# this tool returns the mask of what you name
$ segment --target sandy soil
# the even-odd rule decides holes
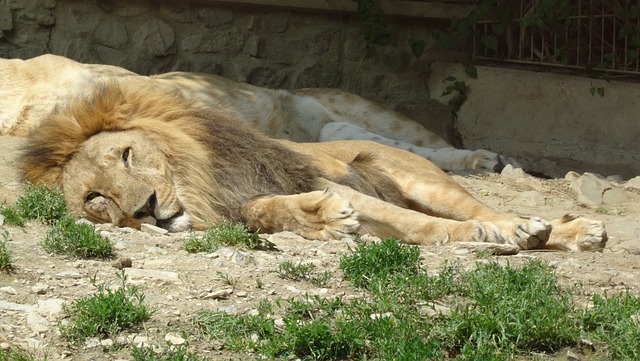
[[[157,311],[141,330],[122,336],[157,345],[182,342],[181,333],[194,311],[205,308],[243,314],[254,310],[259,300],[298,297],[306,292],[331,297],[337,296],[356,297],[359,293],[344,282],[338,267],[339,257],[354,244],[341,241],[322,242],[305,240],[292,234],[268,235],[281,251],[250,251],[243,257],[227,257],[223,251],[213,254],[189,254],[181,248],[186,234],[154,235],[135,230],[102,225],[100,229],[115,242],[118,259],[130,259],[133,267],[127,270],[130,283],[137,285],[146,296],[146,303]],[[630,288],[637,291],[640,284],[638,269],[640,265],[640,194],[633,190],[626,190],[627,200],[616,205],[586,205],[578,203],[578,196],[567,180],[543,180],[527,176],[480,175],[466,176],[454,175],[456,179],[480,199],[493,207],[524,215],[537,215],[550,220],[569,212],[605,221],[610,240],[602,253],[523,252],[515,256],[490,257],[506,263],[517,264],[533,257],[549,260],[567,285],[580,284],[579,301],[586,303],[591,294],[613,289]],[[94,340],[79,348],[72,347],[60,337],[57,325],[61,304],[90,294],[94,289],[89,280],[94,274],[99,283],[118,285],[116,261],[75,260],[46,253],[39,245],[49,230],[46,226],[32,223],[23,228],[3,226],[9,232],[15,272],[11,274],[0,273],[0,347],[18,346],[34,348],[47,354],[48,360],[90,360],[131,359],[128,349],[105,349],[99,342],[108,345],[110,341]],[[13,162],[16,147],[22,143],[19,139],[0,137],[0,202],[13,203],[21,190]],[[327,288],[319,288],[305,282],[293,282],[279,278],[275,269],[285,260],[311,262],[334,273]],[[478,259],[472,252],[451,245],[438,247],[421,247],[426,268],[436,271],[442,268],[445,260],[456,259],[471,267]],[[213,360],[238,359],[239,355],[216,349],[216,345],[204,343],[192,335],[187,340],[191,348]],[[217,291],[222,291],[223,297],[217,297]]]

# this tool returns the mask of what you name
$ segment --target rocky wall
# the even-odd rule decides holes
[[[432,44],[427,44],[427,56],[417,61],[406,44],[409,38],[431,40],[429,22],[403,20],[391,24],[398,37],[398,47],[367,48],[358,19],[354,14],[313,12],[270,7],[231,5],[210,1],[94,0],[0,0],[0,58],[29,58],[45,53],[63,55],[82,62],[118,65],[141,74],[150,74],[175,70],[214,73],[235,80],[272,88],[333,87],[343,88],[396,109],[423,123],[446,138],[452,119],[450,109],[437,101],[430,99],[427,85],[428,67]]]

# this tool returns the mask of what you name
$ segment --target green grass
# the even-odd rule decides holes
[[[59,326],[63,337],[73,344],[77,345],[82,344],[88,337],[112,337],[120,331],[138,326],[144,321],[150,318],[152,312],[144,303],[145,296],[137,291],[136,287],[126,285],[126,277],[123,271],[120,276],[122,283],[120,287],[114,290],[102,284],[97,285],[94,278],[90,281],[97,289],[97,293],[74,301],[71,305],[65,304],[63,308],[64,318],[68,319],[68,324]]]
[[[585,311],[583,318],[584,329],[589,332],[597,339],[604,343],[610,358],[616,360],[640,360],[640,298],[632,294],[628,291],[623,292],[609,297],[596,294],[593,298],[593,307]]]
[[[0,208],[0,212],[5,218],[5,222],[14,225],[23,226],[27,220],[38,220],[47,224],[53,224],[62,218],[67,214],[67,209],[61,189],[50,189],[43,185],[39,184],[37,185],[28,185],[24,193],[20,196],[15,204],[10,206],[4,206]]]
[[[11,347],[8,349],[0,349],[0,361],[34,361],[37,359],[34,353],[30,351],[26,351],[15,347]]]
[[[12,253],[9,248],[8,243],[10,237],[7,230],[3,230],[1,234],[2,238],[0,241],[0,271],[9,273],[13,270],[12,259]]]
[[[66,255],[77,258],[95,258],[104,259],[112,257],[114,252],[113,243],[107,238],[100,235],[95,229],[93,225],[85,223],[77,223],[71,216],[66,216],[61,219],[47,235],[45,239],[42,243],[43,248],[48,252]]]
[[[316,271],[317,267],[311,263],[301,263],[296,265],[290,261],[285,261],[279,265],[277,272],[280,277],[284,279],[288,279],[294,281],[307,281],[319,287],[326,287],[333,274],[328,271],[321,272]]]
[[[390,239],[377,244],[361,245],[340,260],[344,276],[364,293],[364,297],[346,301],[340,298],[330,299],[308,295],[273,304],[264,299],[259,302],[257,315],[234,315],[202,309],[194,318],[195,325],[206,337],[219,340],[229,350],[256,353],[256,358],[318,360],[353,359],[400,360],[509,360],[527,358],[540,354],[553,354],[567,347],[579,347],[580,339],[587,338],[603,344],[598,354],[609,359],[623,360],[640,359],[640,299],[627,292],[612,297],[598,296],[593,297],[594,307],[585,311],[577,307],[571,290],[560,286],[553,268],[541,260],[531,260],[517,267],[484,260],[471,269],[463,269],[458,263],[448,263],[436,274],[430,274],[421,266],[418,250]],[[436,311],[436,305],[445,306]]]
[[[205,252],[209,253],[214,252],[223,246],[228,246],[241,247],[249,249],[266,249],[270,250],[275,248],[274,244],[266,240],[259,237],[258,233],[250,232],[243,224],[230,222],[225,220],[219,224],[206,230],[201,236],[193,236],[185,242],[184,249],[191,253]]]
[[[197,355],[190,352],[184,347],[182,346],[167,348],[161,351],[156,351],[149,347],[138,347],[134,345],[131,350],[131,353],[134,361],[203,361],[207,358],[202,358]]]

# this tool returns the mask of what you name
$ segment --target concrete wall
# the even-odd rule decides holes
[[[433,63],[429,85],[432,96],[439,97],[446,85],[441,81],[450,75],[467,82],[469,98],[458,113],[457,126],[465,146],[472,148],[490,145],[491,150],[507,154],[523,161],[528,167],[561,178],[569,170],[597,172],[604,175],[619,174],[628,178],[640,175],[640,84],[615,81],[607,82],[600,80],[556,74],[487,67],[478,67],[478,79],[467,78],[461,66],[453,63]],[[604,97],[589,94],[592,86],[606,88]]]
[[[402,20],[400,24],[392,24],[399,37],[399,50],[392,47],[367,49],[357,16],[342,12],[315,12],[308,10],[286,10],[274,6],[232,5],[210,1],[95,0],[0,0],[0,58],[28,58],[45,53],[53,53],[84,62],[118,65],[142,74],[149,74],[176,70],[214,73],[239,81],[276,88],[315,87],[339,87],[385,104],[429,124],[430,128],[445,136],[453,115],[446,106],[429,98],[429,91],[426,84],[431,43],[430,28],[425,21]],[[409,37],[428,40],[427,55],[420,62],[411,55],[407,42]]]

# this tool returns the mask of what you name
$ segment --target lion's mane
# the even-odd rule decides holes
[[[144,131],[167,157],[174,179],[174,185],[185,210],[200,224],[218,222],[222,217],[234,220],[241,220],[241,207],[247,200],[267,194],[294,194],[313,190],[321,173],[306,156],[297,153],[255,131],[221,110],[205,109],[189,102],[178,92],[160,92],[149,87],[131,90],[114,83],[107,83],[96,88],[92,94],[84,98],[74,99],[65,107],[59,110],[34,131],[24,149],[19,163],[25,179],[32,183],[43,183],[51,187],[61,187],[63,168],[81,148],[85,140],[100,132],[115,132],[136,129]]]

